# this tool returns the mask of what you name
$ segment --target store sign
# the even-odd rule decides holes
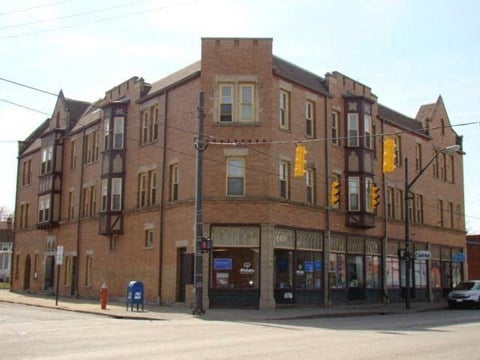
[[[431,252],[427,250],[420,250],[415,252],[415,259],[420,260],[429,260],[431,257]]]
[[[452,261],[455,262],[465,262],[465,254],[461,252],[457,252],[452,254]]]
[[[240,274],[254,274],[255,270],[252,268],[251,267],[251,263],[246,261],[247,262],[244,262],[241,269],[240,270]]]
[[[232,259],[230,258],[215,258],[214,261],[214,270],[231,270],[232,268]]]

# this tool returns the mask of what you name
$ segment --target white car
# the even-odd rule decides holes
[[[451,309],[460,306],[474,306],[480,309],[480,280],[470,280],[459,283],[448,295],[447,299],[448,303],[448,307]]]

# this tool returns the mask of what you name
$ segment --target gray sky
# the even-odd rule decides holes
[[[480,233],[480,190],[474,175],[480,174],[480,118],[480,70],[478,63],[480,56],[480,2],[472,0],[462,1],[367,0],[363,1],[283,0],[168,0],[101,0],[18,0],[0,2],[0,78],[12,80],[54,93],[62,89],[66,97],[86,101],[93,101],[103,97],[105,91],[133,76],[143,77],[147,82],[153,82],[200,59],[200,37],[272,37],[274,54],[321,76],[336,70],[372,88],[380,103],[414,118],[420,105],[434,102],[441,94],[455,131],[464,137],[464,158],[466,197],[466,222],[469,233]],[[13,211],[15,192],[17,141],[25,138],[49,116],[25,109],[19,104],[51,115],[56,100],[54,96],[31,90],[0,80],[0,155],[4,171],[0,179],[0,206],[5,206]]]

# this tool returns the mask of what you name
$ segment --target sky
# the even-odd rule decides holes
[[[52,113],[56,100],[55,94],[62,90],[67,98],[86,101],[94,101],[103,97],[106,91],[133,76],[143,77],[147,82],[154,82],[200,59],[201,37],[273,37],[273,51],[275,55],[321,76],[329,72],[338,71],[370,87],[380,103],[413,118],[422,104],[434,103],[441,94],[456,134],[463,136],[466,228],[469,234],[480,234],[480,189],[476,175],[480,174],[480,66],[480,22],[478,18],[480,2],[473,0],[448,1],[444,0],[368,0],[360,1],[302,0],[121,0],[18,0],[0,2],[0,157],[3,173],[0,177],[0,206],[14,211],[18,141],[24,139]],[[29,85],[37,91],[17,84]]]

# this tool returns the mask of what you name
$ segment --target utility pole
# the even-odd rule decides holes
[[[195,182],[196,186],[195,197],[195,240],[194,275],[194,307],[192,313],[197,315],[201,315],[205,313],[203,306],[203,253],[201,249],[201,245],[203,238],[203,203],[202,186],[203,180],[202,176],[203,166],[203,151],[206,150],[208,144],[205,141],[203,132],[205,115],[204,108],[204,95],[202,91],[199,94],[198,121],[198,130],[196,138],[194,140],[194,145],[196,149],[196,173]]]

